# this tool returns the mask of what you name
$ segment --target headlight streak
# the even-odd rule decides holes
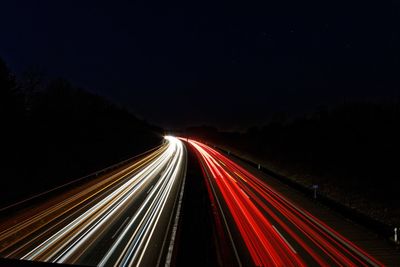
[[[260,266],[305,266],[302,256],[306,253],[320,266],[342,265],[349,266],[383,266],[380,262],[373,258],[364,251],[311,214],[295,205],[272,189],[268,185],[234,162],[213,149],[197,141],[187,140],[197,150],[199,158],[214,177],[214,181],[243,239],[255,265]],[[302,250],[300,255],[291,245],[294,240],[296,246]],[[289,242],[285,236],[292,238]],[[283,232],[277,230],[278,225]]]
[[[79,211],[84,209],[91,204],[90,199],[93,199],[101,194],[136,171],[140,167],[144,166],[159,156],[166,150],[167,146],[164,146],[159,149],[138,162],[135,163],[123,170],[105,179],[62,201],[15,225],[11,228],[5,230],[0,233],[0,240],[4,245],[1,246],[0,251],[2,254],[14,244],[25,238],[30,234],[37,231],[41,231],[37,238],[44,235],[51,230],[58,227],[63,222],[74,215],[72,212],[74,209],[79,208],[73,213],[79,213]],[[6,257],[11,257],[19,251],[24,249],[24,246],[20,246],[19,248],[11,253],[5,254]],[[65,214],[70,214],[60,222],[52,223],[55,219],[60,217]]]
[[[143,256],[149,242],[166,203],[173,184],[176,182],[176,178],[181,171],[182,165],[177,167],[178,162],[182,162],[182,158],[183,146],[181,142],[177,154],[178,155],[171,164],[162,177],[156,187],[163,187],[159,190],[152,189],[151,197],[147,198],[143,206],[144,209],[156,191],[156,194],[153,200],[149,205],[147,210],[135,231],[131,236],[131,239],[128,241],[116,263],[116,265],[120,265],[124,266],[131,265],[132,263],[138,256],[139,251],[142,251],[137,264],[139,264]],[[99,265],[102,266],[106,265],[112,254],[115,253],[117,247],[121,245],[123,238],[132,227],[126,226],[124,232],[119,237],[102,260]],[[130,225],[132,225],[136,218],[131,220]],[[138,213],[144,210],[142,208]],[[147,239],[144,238],[148,235]],[[138,248],[142,247],[142,249]]]
[[[152,176],[153,174],[158,172],[162,165],[159,163],[169,158],[165,155],[147,167],[129,180],[107,197],[81,215],[75,220],[40,245],[35,249],[27,254],[21,259],[33,260],[51,246],[54,246],[58,241],[63,243],[50,255],[43,259],[43,261],[50,261],[57,262],[58,257],[52,261],[52,258],[70,242],[79,235],[83,236],[91,232],[96,225],[100,224],[100,226],[105,223],[106,219],[111,217],[115,211],[128,201],[140,188],[146,181],[146,179]],[[82,225],[90,225],[91,222],[95,224],[82,234],[82,230],[78,231],[74,229]],[[101,210],[111,205],[110,209],[105,213]],[[67,236],[75,232],[73,236],[66,239]],[[73,249],[75,244],[74,243],[68,247]]]
[[[73,206],[83,204],[86,208],[71,221],[64,224],[49,236],[45,228],[41,234],[41,226],[33,229],[41,241],[27,251],[28,245],[15,249],[15,256],[25,251],[19,258],[23,259],[50,262],[82,264],[81,256],[95,250],[91,245],[97,242],[107,234],[110,236],[109,247],[102,256],[97,254],[99,265],[112,265],[125,266],[134,264],[139,266],[145,258],[161,258],[165,251],[155,251],[154,248],[148,250],[150,241],[158,242],[163,241],[169,232],[168,223],[173,216],[172,212],[180,191],[186,162],[186,152],[181,141],[176,138],[167,136],[165,147],[153,153],[148,162],[140,169],[114,184],[112,182],[114,188],[105,195],[100,195],[94,203],[91,196],[87,197]],[[65,214],[57,210],[66,206],[61,202],[48,209],[37,216],[19,224],[12,230],[2,232],[0,236],[0,244],[3,237],[6,239],[23,232],[26,227],[56,211],[61,214]],[[80,200],[75,196],[68,203]],[[25,238],[26,234],[18,238],[17,243]],[[118,220],[123,222],[118,229],[117,224]],[[10,244],[6,243],[0,249],[4,247],[9,248]],[[139,207],[132,210],[132,203]],[[15,257],[12,251],[8,256]],[[68,211],[75,211],[68,206]],[[118,231],[112,229],[113,224]],[[80,197],[86,194],[80,193]],[[100,190],[104,188],[100,185]]]

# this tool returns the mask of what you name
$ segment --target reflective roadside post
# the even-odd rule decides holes
[[[315,185],[312,185],[313,192],[314,194],[313,195],[314,199],[317,199],[317,193],[318,185],[314,184]]]
[[[261,166],[262,165],[258,164],[258,170],[261,170]]]
[[[397,245],[398,241],[398,238],[397,233],[398,229],[396,226],[394,229],[394,241]]]

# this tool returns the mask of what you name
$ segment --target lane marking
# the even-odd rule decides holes
[[[242,177],[241,175],[234,171],[235,174],[245,182],[247,183],[247,180]]]
[[[154,185],[153,184],[147,192],[148,195],[149,193],[153,188]]]
[[[251,198],[246,194],[242,188],[240,188],[240,189],[245,196],[249,199]]]
[[[115,237],[121,229],[127,222],[130,217],[128,216],[120,226],[111,238],[112,239],[116,238]]]
[[[274,225],[271,225],[274,229],[285,242],[296,255],[297,253],[296,251],[286,239],[277,229]]]
[[[230,173],[226,173],[226,174],[230,179],[236,183],[237,183],[236,179],[235,179],[230,175],[228,174]]]

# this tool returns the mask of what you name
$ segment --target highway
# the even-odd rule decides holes
[[[209,191],[209,196],[218,213],[215,217],[216,225],[220,225],[224,229],[226,238],[231,248],[231,254],[230,258],[234,258],[233,264],[237,266],[381,266],[384,265],[311,213],[292,202],[269,186],[267,182],[259,178],[235,162],[209,146],[194,140],[185,139],[195,150],[202,167],[205,178]]]
[[[74,194],[67,194],[59,196],[56,201],[51,201],[41,209],[37,210],[32,214],[1,225],[0,230],[0,257],[45,262],[105,266],[147,266],[170,265],[185,181],[187,153],[185,147],[179,139],[167,136],[163,145],[156,150],[136,161],[128,164],[117,171],[105,176]]]

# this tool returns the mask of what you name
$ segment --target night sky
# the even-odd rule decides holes
[[[386,100],[400,97],[400,4],[399,0],[361,1],[242,1],[183,1],[179,2],[165,1],[24,1],[12,0],[0,2],[0,55],[14,72],[21,73],[32,66],[44,70],[49,77],[63,77],[75,84],[125,106],[146,120],[167,127],[178,127],[206,123],[225,129],[242,129],[248,126],[266,122],[273,112],[287,112],[294,115],[313,110],[322,105],[332,105],[351,100]]]

